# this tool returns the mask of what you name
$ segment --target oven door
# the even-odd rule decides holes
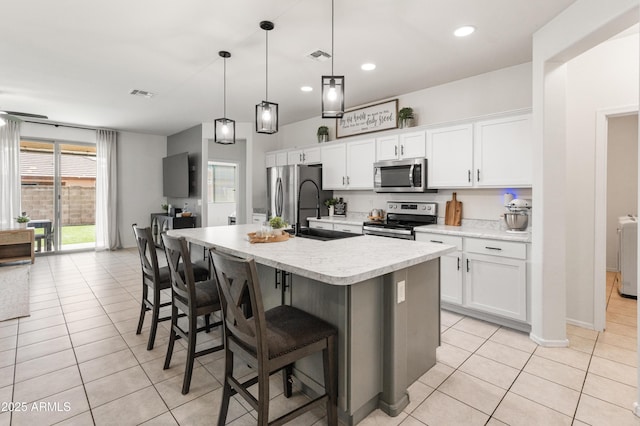
[[[396,229],[380,227],[368,225],[363,225],[363,234],[403,239],[412,240],[414,239],[414,235],[412,230],[404,229]]]

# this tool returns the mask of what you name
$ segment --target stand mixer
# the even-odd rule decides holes
[[[509,233],[525,233],[528,225],[529,210],[531,209],[530,201],[519,199],[514,199],[505,206],[507,210],[504,214],[504,219]]]

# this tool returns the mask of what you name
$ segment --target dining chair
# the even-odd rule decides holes
[[[171,278],[171,326],[170,337],[164,365],[164,369],[169,369],[175,341],[180,338],[187,339],[187,358],[182,390],[182,394],[187,394],[189,390],[195,358],[215,352],[223,349],[223,343],[196,352],[197,333],[201,331],[208,331],[210,327],[208,320],[210,315],[220,310],[220,304],[217,287],[214,279],[196,282],[188,244],[184,238],[174,238],[163,233],[162,237]],[[179,312],[186,314],[187,320],[187,329],[183,328],[178,322]],[[201,316],[205,316],[206,326],[197,328],[197,319]],[[223,322],[219,321],[210,326],[221,326]]]
[[[231,396],[239,394],[257,411],[258,425],[281,425],[321,405],[326,403],[327,423],[331,426],[337,425],[337,329],[325,321],[292,306],[281,305],[265,311],[262,299],[255,261],[232,257],[210,249],[210,255],[219,293],[224,328],[225,368],[222,400],[217,425],[225,424]],[[269,376],[291,365],[296,361],[322,351],[325,393],[274,420],[269,423]],[[257,372],[257,376],[243,382],[233,376],[235,354]],[[248,292],[252,316],[248,317],[242,306],[242,300]],[[247,388],[258,383],[257,399]]]
[[[168,266],[159,266],[157,254],[150,227],[142,228],[137,226],[137,224],[132,224],[141,263],[142,275],[142,292],[141,309],[136,334],[141,334],[146,312],[151,310],[152,314],[147,350],[153,350],[158,323],[164,321],[171,319],[171,316],[160,317],[160,308],[171,305],[171,301],[161,303],[161,291],[171,287],[170,271]],[[204,265],[199,263],[194,269],[194,274],[198,280],[206,280],[209,276],[208,260]]]

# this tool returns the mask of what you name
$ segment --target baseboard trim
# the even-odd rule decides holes
[[[591,330],[595,330],[594,323],[589,323],[582,321],[567,318],[565,323],[569,324],[583,328],[585,328]],[[596,330],[597,331],[603,331],[601,330]]]
[[[537,336],[530,332],[529,337],[539,345],[545,347],[569,347],[569,339],[552,340],[544,339]]]

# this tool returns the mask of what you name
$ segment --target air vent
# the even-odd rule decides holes
[[[332,56],[328,53],[318,49],[306,55],[309,58],[319,62],[324,62],[330,59]]]
[[[138,96],[147,98],[151,98],[156,95],[155,94],[144,90],[134,89],[133,89],[128,93],[135,96]]]

